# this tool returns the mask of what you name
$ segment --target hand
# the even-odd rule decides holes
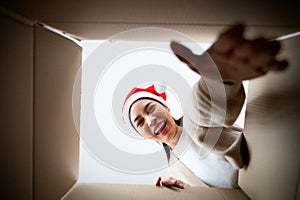
[[[171,177],[168,178],[162,181],[161,182],[161,177],[158,177],[158,178],[155,185],[157,186],[161,186],[162,185],[168,187],[176,187],[182,189],[183,189],[187,186],[188,186],[190,185],[180,180],[176,180],[175,178]]]
[[[260,38],[252,40],[245,39],[243,35],[245,29],[243,25],[236,25],[221,33],[218,38],[204,54],[200,55],[195,55],[186,47],[176,42],[171,42],[171,47],[174,53],[181,61],[185,63],[194,71],[209,78],[218,79],[219,75],[216,75],[216,69],[212,70],[214,67],[211,58],[217,67],[220,74],[224,82],[230,82],[234,83],[259,77],[270,71],[280,71],[285,69],[288,65],[287,60],[278,60],[276,57],[280,49],[280,43],[274,40],[270,41],[264,38]]]

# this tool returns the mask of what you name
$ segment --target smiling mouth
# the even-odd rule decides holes
[[[164,121],[160,123],[156,128],[154,132],[155,135],[158,135],[163,132],[163,131],[166,126],[166,121]]]

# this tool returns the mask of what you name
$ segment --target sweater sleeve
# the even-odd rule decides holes
[[[241,145],[242,131],[233,125],[239,115],[245,100],[245,94],[243,84],[237,84],[227,85],[222,82],[219,82],[214,80],[201,78],[194,86],[193,90],[191,92],[190,98],[187,98],[186,110],[183,120],[183,127],[185,130],[197,145],[203,147],[201,152],[203,155],[211,150],[217,154],[222,155],[236,168],[241,168],[244,164],[241,155],[240,149]]]
[[[244,103],[245,97],[245,93],[243,85],[241,83],[237,83],[228,85],[216,80],[200,78],[198,82],[194,85],[191,99],[189,100],[188,107],[189,118],[194,120],[196,124],[206,127],[228,127],[233,125],[240,113]]]

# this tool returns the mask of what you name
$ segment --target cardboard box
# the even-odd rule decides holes
[[[1,102],[1,123],[3,128],[0,132],[5,139],[1,140],[1,159],[3,160],[1,181],[6,191],[0,193],[7,199],[56,199],[63,194],[76,182],[78,175],[79,139],[74,126],[71,101],[74,81],[77,71],[81,64],[81,48],[71,41],[32,23],[25,24],[6,15],[1,14],[1,25],[5,27],[1,34],[2,49],[1,54],[2,61],[1,68],[1,87],[3,96]]]
[[[81,64],[81,48],[72,41],[44,28],[33,20],[39,20],[60,29],[77,38],[94,39],[103,39],[120,31],[143,26],[155,25],[181,31],[200,41],[213,41],[219,29],[233,21],[230,16],[250,23],[251,33],[260,32],[273,37],[299,30],[299,22],[292,6],[284,4],[268,5],[276,11],[272,13],[263,13],[264,3],[248,4],[246,9],[243,4],[227,5],[217,3],[207,4],[192,1],[188,4],[175,6],[172,2],[167,1],[156,4],[135,2],[128,4],[117,1],[92,3],[82,2],[67,2],[46,1],[43,5],[31,0],[26,3],[11,1],[2,1],[1,16],[1,52],[0,85],[2,93],[1,98],[1,166],[1,199],[114,199],[118,198],[129,199],[199,199],[200,196],[206,199],[300,199],[299,167],[300,161],[299,153],[300,147],[299,133],[297,125],[300,117],[299,100],[300,96],[299,77],[299,58],[298,54],[300,41],[298,37],[283,41],[283,55],[289,59],[291,67],[282,74],[273,73],[257,80],[250,81],[245,130],[244,134],[249,148],[250,158],[249,166],[240,172],[239,181],[241,189],[191,188],[185,190],[174,190],[152,186],[108,184],[78,183],[79,138],[73,121],[72,102],[73,85],[77,71]],[[227,9],[232,15],[210,15],[209,8],[220,12]],[[195,6],[202,6],[203,12],[196,13]],[[191,9],[191,13],[184,13],[181,6]],[[80,92],[77,91],[78,99],[78,107],[80,107]],[[172,12],[165,12],[169,5],[174,5],[170,7]],[[156,9],[157,19],[150,8]],[[256,9],[262,9],[254,15]],[[134,8],[137,14],[131,13]],[[74,8],[70,12],[67,8]],[[291,12],[287,14],[287,7]],[[186,20],[181,18],[185,14]],[[202,30],[204,34],[197,34]]]

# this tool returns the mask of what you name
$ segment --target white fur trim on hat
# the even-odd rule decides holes
[[[166,101],[161,97],[156,95],[149,92],[138,92],[130,96],[128,100],[127,99],[126,111],[129,112],[129,110],[132,104],[139,99],[145,98],[149,98],[155,100],[159,102],[165,106],[168,107]]]

